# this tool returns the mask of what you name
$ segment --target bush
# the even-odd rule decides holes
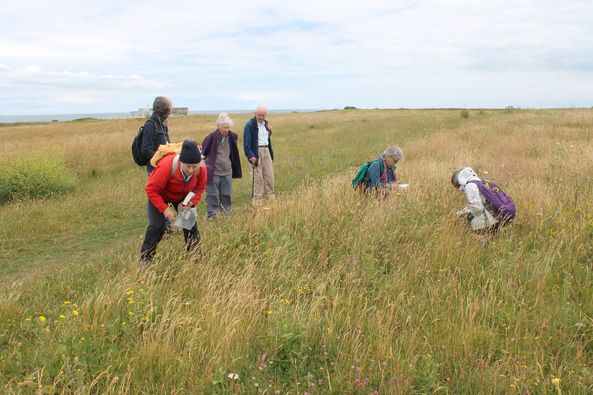
[[[469,118],[469,111],[464,109],[460,112],[460,116],[463,118]]]
[[[63,195],[73,190],[76,180],[74,175],[65,165],[63,161],[53,159],[23,158],[15,161],[0,163],[0,204],[12,201],[18,201],[33,198],[47,197],[53,195]]]

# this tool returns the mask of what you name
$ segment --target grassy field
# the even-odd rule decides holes
[[[153,270],[138,270],[138,252],[146,224],[144,185],[147,175],[131,161],[129,145],[140,120],[94,121],[0,127],[0,170],[17,161],[59,161],[74,179],[74,190],[41,200],[16,201],[0,207],[0,393],[117,393],[380,394],[416,393],[587,394],[593,390],[593,110],[507,111],[470,111],[467,118],[458,111],[335,111],[304,114],[272,114],[278,200],[256,210],[248,205],[251,183],[245,162],[243,180],[235,180],[233,214],[214,223],[200,221],[204,256],[198,261],[184,255],[179,233],[161,242]],[[452,170],[466,164],[500,184],[516,200],[518,220],[486,245],[476,242],[451,213],[464,206],[464,196],[449,184]],[[349,184],[356,167],[393,143],[402,147],[407,157],[397,173],[410,187],[383,200],[370,199],[353,192]],[[173,140],[201,139],[214,129],[215,115],[171,119],[170,128]],[[236,115],[238,133],[249,115]]]

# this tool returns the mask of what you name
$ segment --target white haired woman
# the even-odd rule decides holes
[[[227,213],[231,207],[232,179],[242,177],[241,165],[237,143],[238,135],[230,130],[233,125],[232,119],[225,113],[220,113],[217,120],[217,129],[207,136],[204,140],[202,146],[202,154],[205,159],[208,175],[208,182],[206,190],[206,202],[208,218],[215,218],[219,212]]]
[[[404,155],[402,149],[396,146],[390,146],[384,150],[384,153],[370,164],[364,181],[365,189],[374,191],[383,190],[393,184],[397,183],[396,164],[404,160]]]

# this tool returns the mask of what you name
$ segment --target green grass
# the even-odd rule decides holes
[[[0,174],[0,204],[13,201],[21,201],[36,198],[48,197],[54,195],[58,196],[66,194],[71,191],[74,187],[76,179],[62,161],[54,159],[45,158],[19,158],[18,160],[12,161],[6,161],[0,164],[0,168],[3,170]]]
[[[456,111],[357,111],[275,116],[273,120],[279,199],[256,211],[249,207],[249,178],[234,183],[235,212],[219,221],[200,223],[204,256],[198,260],[184,255],[180,234],[162,241],[153,270],[138,270],[137,254],[146,221],[142,189],[145,173],[125,166],[122,156],[95,177],[89,176],[68,196],[37,201],[31,217],[19,215],[25,203],[10,204],[0,208],[0,221],[12,225],[2,229],[0,276],[7,280],[0,294],[0,384],[5,392],[92,393],[258,393],[309,394],[430,393],[590,393],[593,389],[593,217],[593,155],[593,125],[589,111],[489,111],[464,119]],[[518,222],[485,245],[475,241],[450,214],[464,205],[463,196],[449,185],[450,172],[461,164],[474,165],[503,186],[517,202]],[[399,177],[411,188],[383,199],[369,199],[352,191],[349,183],[357,165],[374,156],[390,143],[403,147],[407,161],[398,167]]]

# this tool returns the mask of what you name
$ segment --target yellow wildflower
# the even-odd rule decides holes
[[[73,310],[72,313],[74,316],[78,316],[79,314],[78,310]]]
[[[60,314],[59,318],[61,319],[65,319],[66,318],[65,315],[61,314]]]
[[[38,317],[40,318],[38,318],[41,323],[42,321],[42,323],[46,321],[46,317],[42,315],[40,316]]]

